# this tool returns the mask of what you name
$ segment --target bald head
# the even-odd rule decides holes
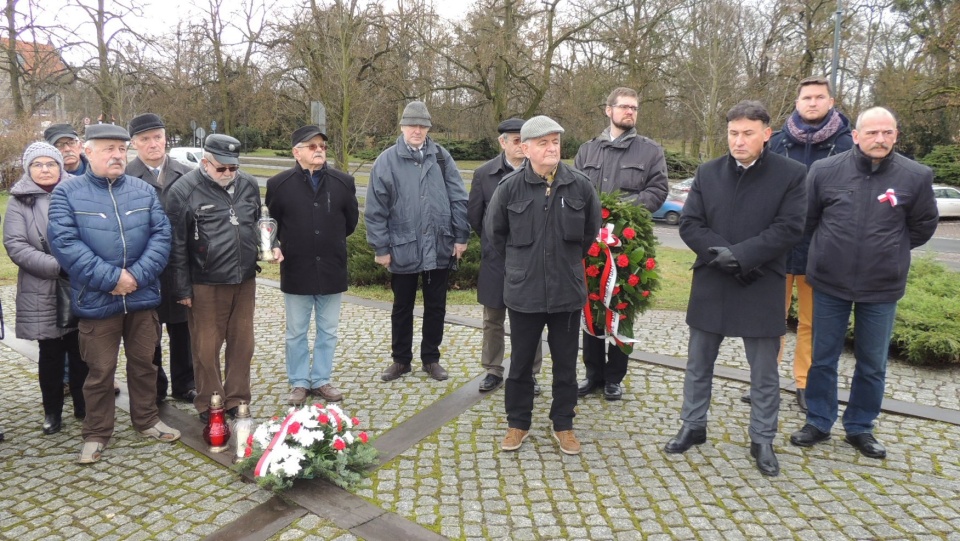
[[[896,119],[891,111],[883,107],[872,107],[861,112],[856,121],[855,128],[860,131],[864,122],[865,121],[876,118],[883,118],[891,120],[896,128]]]
[[[891,111],[882,107],[874,107],[864,111],[857,117],[856,126],[852,133],[853,140],[863,154],[869,157],[876,163],[887,157],[893,150],[898,135],[896,119]]]

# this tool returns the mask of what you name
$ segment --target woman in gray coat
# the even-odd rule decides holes
[[[61,153],[54,147],[41,141],[28,146],[23,155],[24,176],[10,189],[11,196],[4,220],[3,243],[11,260],[19,267],[16,300],[16,336],[22,339],[39,341],[39,380],[44,411],[43,434],[52,434],[60,431],[64,396],[64,357],[68,359],[70,390],[73,399],[74,415],[78,418],[85,418],[85,402],[82,389],[89,369],[80,355],[77,328],[58,328],[56,290],[61,268],[50,252],[46,236],[50,195],[56,185],[70,176],[64,171]]]

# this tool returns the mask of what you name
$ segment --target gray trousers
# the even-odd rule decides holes
[[[481,359],[481,364],[487,373],[499,377],[504,377],[503,361],[505,349],[505,334],[504,325],[507,309],[490,308],[485,306],[483,312],[483,333]],[[533,375],[539,374],[542,366],[542,339],[538,341],[534,358]]]
[[[777,360],[780,344],[780,337],[748,338],[743,339],[750,370],[751,384],[751,413],[749,431],[750,441],[756,443],[772,443],[778,431],[778,417],[780,401],[779,377]],[[706,428],[710,403],[715,362],[724,336],[691,327],[684,384],[684,398],[681,415],[684,426],[697,429]]]

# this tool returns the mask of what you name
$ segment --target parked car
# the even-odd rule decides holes
[[[685,198],[689,192],[693,184],[694,178],[689,178],[676,183],[675,183],[670,186],[669,193],[671,196],[675,196],[681,198]]]
[[[669,197],[657,211],[652,215],[652,219],[656,221],[664,221],[670,225],[677,225],[681,216],[684,200],[676,197]]]
[[[951,186],[939,185],[933,186],[939,214],[941,218],[948,217],[960,217],[960,189]]]
[[[175,147],[170,149],[169,153],[170,157],[180,162],[193,168],[198,168],[203,157],[203,149],[198,147]]]

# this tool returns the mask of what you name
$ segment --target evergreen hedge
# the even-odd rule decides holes
[[[955,365],[960,364],[960,304],[957,300],[960,289],[960,273],[950,271],[929,257],[912,260],[905,297],[899,303],[891,343],[891,350],[910,364],[937,366]]]
[[[945,145],[941,146],[935,146],[932,151],[918,161],[930,167],[934,170],[935,178],[935,183],[956,186],[960,186],[960,145]]]

